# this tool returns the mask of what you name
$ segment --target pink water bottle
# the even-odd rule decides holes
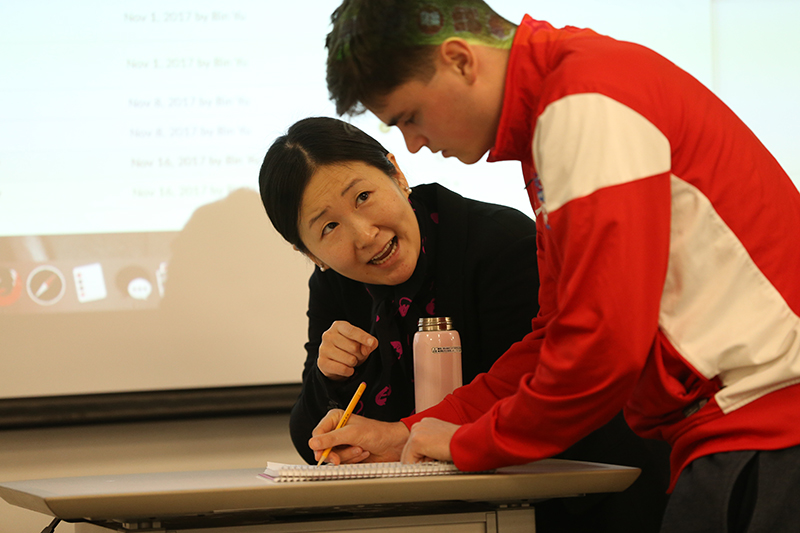
[[[415,393],[415,408],[418,413],[438,403],[448,394],[462,385],[461,350],[461,343],[459,333],[453,329],[452,320],[448,317],[433,317],[429,318],[420,318],[418,322],[419,329],[414,338],[413,344]]]

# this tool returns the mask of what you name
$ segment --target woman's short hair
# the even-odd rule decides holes
[[[327,165],[358,161],[373,166],[392,178],[398,172],[387,156],[388,152],[379,142],[355,126],[337,119],[325,117],[313,117],[300,120],[290,127],[285,135],[277,138],[267,152],[260,170],[259,178],[260,194],[267,213],[273,225],[283,238],[303,252],[308,252],[300,237],[298,225],[303,194],[311,178],[319,168]]]

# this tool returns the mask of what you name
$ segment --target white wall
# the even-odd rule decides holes
[[[156,422],[0,431],[0,482],[30,479],[172,471],[214,470],[265,467],[268,460],[289,463],[303,463],[291,444],[288,429],[288,415],[246,417]],[[0,499],[0,533],[38,532],[51,522],[52,517],[13,506]],[[56,528],[56,533],[74,533],[74,524],[62,523]]]

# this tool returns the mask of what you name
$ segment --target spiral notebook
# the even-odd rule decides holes
[[[370,463],[363,463],[336,465],[327,464],[318,466],[314,465],[297,465],[269,462],[264,472],[259,475],[277,482],[291,482],[377,478],[407,477],[457,474],[461,473],[453,463],[434,461],[412,464],[405,464],[398,462]]]

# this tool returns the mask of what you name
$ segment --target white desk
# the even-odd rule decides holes
[[[635,468],[551,459],[522,466],[501,469],[494,473],[294,483],[275,483],[258,476],[262,469],[252,469],[60,478],[0,483],[0,496],[11,504],[76,523],[76,533],[107,533],[109,529],[120,531],[180,531],[186,533],[223,533],[357,531],[364,533],[381,531],[425,533],[444,530],[448,531],[512,533],[534,531],[534,502],[545,499],[624,490],[638,478],[639,470]]]

